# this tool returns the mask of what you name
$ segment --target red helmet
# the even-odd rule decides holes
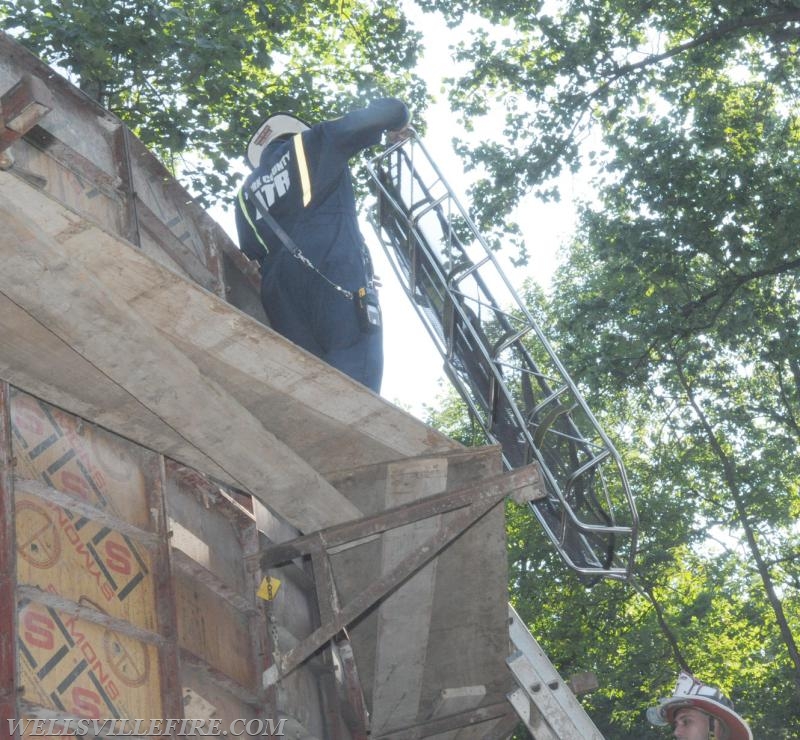
[[[671,697],[659,700],[659,706],[648,708],[647,717],[651,723],[659,726],[672,725],[677,711],[682,708],[690,707],[698,710],[716,719],[724,729],[720,736],[726,740],[753,740],[752,732],[746,722],[734,711],[732,702],[715,687],[700,682],[687,672],[681,672],[674,691]]]

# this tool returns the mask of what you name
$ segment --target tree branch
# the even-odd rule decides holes
[[[752,18],[742,18],[728,21],[721,23],[713,29],[690,40],[640,61],[623,65],[607,80],[588,95],[588,99],[593,99],[599,95],[620,79],[630,74],[679,55],[698,47],[716,42],[727,36],[740,35],[755,29],[795,22],[800,22],[800,9],[796,9]]]
[[[701,407],[695,395],[695,390],[685,373],[683,366],[679,359],[674,358],[674,367],[691,407],[704,430],[710,446],[721,465],[725,481],[737,511],[738,518],[770,604],[793,667],[793,676],[796,688],[800,693],[800,653],[780,598],[774,586],[773,579],[762,553],[749,518],[744,496],[740,486],[735,461],[725,452],[710,421]]]

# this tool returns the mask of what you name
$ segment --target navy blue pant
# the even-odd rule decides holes
[[[272,327],[288,339],[374,391],[380,393],[383,368],[382,330],[363,332],[359,318],[356,301],[343,295],[307,266],[303,264],[286,251],[281,251],[264,275],[261,288],[261,299]],[[363,262],[359,252],[357,260],[338,260],[322,263],[320,272],[337,284],[354,292],[365,283]]]

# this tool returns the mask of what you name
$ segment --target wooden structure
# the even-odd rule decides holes
[[[0,735],[26,737],[24,726],[6,735],[10,720],[52,719],[60,730],[79,719],[218,720],[223,728],[269,717],[295,738],[504,738],[518,721],[506,697],[515,685],[505,661],[509,655],[504,510],[507,495],[528,501],[543,494],[536,465],[503,474],[499,447],[465,449],[283,339],[265,325],[254,267],[124,126],[10,39],[0,35],[0,561]]]

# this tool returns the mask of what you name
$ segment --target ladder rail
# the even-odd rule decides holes
[[[597,525],[587,524],[578,519],[570,507],[565,507],[566,514],[573,529],[582,533],[627,534],[630,530],[626,527],[611,525]],[[480,421],[486,408],[481,408],[473,399],[471,390],[460,378],[457,372],[451,371],[447,375],[464,400],[471,414]],[[412,294],[403,286],[412,301],[432,339],[443,356],[447,356],[450,352],[436,326],[413,299]],[[547,518],[542,517],[539,509],[532,505],[532,511],[552,540],[562,544],[565,540],[566,528],[562,525],[560,533]],[[550,486],[565,503],[559,487],[553,480],[549,466],[544,464],[543,473]],[[579,572],[592,575],[598,566],[584,568],[573,559],[566,556],[567,564]],[[497,443],[503,442],[488,429],[487,436],[490,441]],[[504,452],[504,462],[507,468],[515,467]],[[390,260],[402,283],[402,274],[395,262]],[[522,426],[527,434],[529,424]],[[489,422],[483,425],[489,427]],[[570,438],[575,441],[575,437]]]
[[[632,573],[638,530],[638,517],[621,458],[553,350],[536,321],[513,288],[494,255],[415,133],[409,141],[397,144],[371,160],[367,167],[378,199],[369,216],[403,288],[444,359],[448,376],[487,438],[502,445],[505,466],[512,468],[533,457],[540,463],[551,498],[549,504],[535,503],[530,507],[568,565],[581,574],[626,579]],[[616,469],[615,501],[627,509],[628,522],[624,525],[614,522],[614,504],[602,471],[607,462]],[[523,340],[532,335],[551,372],[542,372]],[[489,288],[489,280],[498,281],[513,307],[504,311]],[[459,226],[483,252],[474,260],[459,236]],[[612,553],[619,537],[627,539],[627,556],[615,563]],[[540,394],[546,397],[524,414],[514,393],[524,400]],[[423,218],[433,219],[442,234],[430,239]],[[418,165],[422,161],[436,177],[428,187]],[[580,506],[588,521],[578,516],[573,507]],[[492,346],[488,334],[497,334],[501,335]],[[567,404],[559,405],[561,396],[568,396]],[[441,184],[446,193],[433,192]],[[462,222],[454,223],[453,211]],[[468,292],[467,281],[477,295]],[[438,253],[433,245],[444,246]]]
[[[520,368],[514,365],[514,370],[521,370],[536,377],[542,390],[549,391],[549,387],[543,374],[538,371],[524,346],[517,341],[530,331],[530,326],[516,332],[508,321],[503,321],[504,326],[515,334],[501,346],[501,350],[515,345],[523,349],[522,356],[531,367]],[[454,311],[458,311],[464,321],[464,325],[469,328],[480,347],[480,338],[474,330],[474,326],[465,312],[462,303],[456,302],[447,305],[452,306]],[[486,362],[494,369],[504,365],[496,359],[494,353],[490,354],[484,351],[483,355]],[[547,401],[566,390],[566,386],[562,386],[558,391],[551,392],[547,398],[534,409],[534,413],[539,411]],[[511,317],[507,313],[498,309],[494,310],[494,306],[485,303],[482,305],[487,305],[494,311],[495,315],[504,318]],[[571,438],[577,442],[585,443],[584,439],[576,432]],[[393,267],[397,268],[396,261],[392,260]],[[497,378],[502,381],[502,374],[498,374]],[[444,280],[444,275],[439,275],[439,280]],[[520,419],[520,424],[525,425],[524,420]],[[455,296],[459,295],[457,291],[452,291]],[[451,349],[448,347],[448,355]]]
[[[564,385],[556,391],[550,391],[546,376],[538,370],[526,348],[518,341],[533,329],[529,324],[520,330],[515,330],[511,325],[509,319],[513,318],[511,314],[498,308],[489,302],[484,302],[478,305],[486,306],[493,311],[494,315],[501,318],[503,327],[514,333],[512,337],[500,347],[500,351],[509,347],[516,346],[527,367],[512,366],[500,362],[493,353],[484,353],[484,359],[498,367],[506,366],[518,371],[524,372],[536,378],[541,389],[549,394],[544,400],[533,409],[532,414],[538,413],[546,404],[550,400],[570,389]],[[472,331],[474,340],[481,340],[463,309],[461,302],[454,302],[454,310],[459,311],[467,327]],[[577,431],[571,438],[577,442],[586,442]],[[451,291],[453,295],[467,298],[467,296],[457,291]],[[397,272],[396,262],[392,258],[391,263]],[[527,426],[525,420],[519,419],[521,425]],[[445,280],[445,275],[439,275],[440,280]],[[402,279],[402,274],[398,272],[398,277]],[[502,375],[497,376],[502,379]]]
[[[437,174],[437,182],[447,188],[447,198],[455,204],[460,214],[465,218],[465,222],[485,250],[485,256],[470,265],[469,257],[461,244],[463,256],[468,266],[453,282],[462,282],[467,277],[476,273],[483,264],[490,262],[505,284],[506,290],[510,293],[522,315],[521,323],[525,325],[525,333],[534,331],[540,344],[544,347],[560,375],[572,386],[571,380],[525,305],[519,298],[493,255],[492,251],[449,188],[443,176],[420,142],[419,144]],[[465,299],[474,301],[478,306],[486,306],[492,311],[504,331],[511,334],[514,330],[510,323],[513,314],[500,308],[480,274],[474,274],[478,289],[488,299],[484,302],[462,293]],[[436,198],[429,188],[412,176],[411,181],[413,191],[415,186],[429,198],[439,203],[443,202],[443,197]],[[409,215],[408,222],[418,240],[425,244],[424,235],[421,234],[420,217],[415,214],[413,218]],[[535,370],[536,365],[524,345],[519,343],[516,348],[526,364]],[[448,247],[452,247],[450,223],[439,214],[442,227],[448,233]],[[397,153],[403,157],[408,167],[413,167],[413,157],[400,148]],[[394,205],[396,210],[403,211],[402,207],[388,190],[384,187],[384,193]],[[594,426],[602,433],[603,432],[578,393],[579,400],[590,417]],[[549,389],[544,385],[541,374],[536,373],[540,379],[542,390],[547,393]],[[609,439],[604,439],[604,443],[611,447]],[[453,293],[452,283],[448,280],[448,285]],[[435,255],[428,255],[432,259],[435,263]],[[425,214],[431,210],[426,208]]]
[[[465,209],[453,193],[443,174],[429,153],[422,141],[415,136],[414,143],[424,154],[439,180],[449,191],[449,197],[467,226],[485,251],[485,260],[491,261],[497,275],[503,282],[508,293],[515,301],[517,310],[524,316],[531,328],[535,332],[540,343],[559,372],[570,386],[574,386],[571,377],[551,346],[549,341],[512,285],[505,272],[500,265],[491,247],[486,241]],[[598,432],[610,449],[614,450],[614,446],[607,437],[580,393],[573,387],[575,394],[582,406],[584,412],[594,424]],[[477,262],[473,269],[477,269]],[[482,286],[487,293],[488,289]]]
[[[560,489],[556,483],[553,487],[557,495],[562,498],[562,504],[564,504],[568,513],[568,519],[570,519],[574,529],[575,528],[578,529],[580,532],[580,526],[575,527],[575,523],[576,521],[580,524],[579,520],[574,516],[568,503],[563,501],[563,496],[561,496]],[[462,382],[459,386],[459,390],[464,396],[469,390],[469,386]],[[563,543],[564,539],[562,536],[554,536],[558,543]],[[545,526],[546,531],[553,533],[554,529],[553,527]],[[487,429],[490,438],[496,438],[496,436],[492,433],[490,429]],[[511,410],[516,413],[516,407],[512,404],[510,405]],[[417,241],[424,245],[424,240],[418,237]],[[513,460],[507,460],[508,465],[513,465]],[[596,567],[593,563],[590,571],[594,571]],[[474,403],[469,405],[474,409],[477,407]],[[596,530],[598,527],[591,527],[590,530]],[[460,306],[458,308],[463,316],[463,312]],[[537,510],[536,512],[537,516],[541,513]],[[434,334],[437,334],[439,332],[434,331]],[[486,405],[485,398],[484,400],[484,406]],[[400,274],[401,280],[402,278],[402,274]],[[616,526],[613,530],[617,530]],[[411,219],[406,219],[407,222]],[[439,276],[440,281],[442,276]],[[425,317],[429,319],[428,315]],[[502,377],[500,381],[502,384]],[[480,421],[480,414],[478,417]],[[395,207],[396,211],[397,209],[396,205]],[[573,560],[572,562],[576,565]],[[435,266],[435,261],[433,263]],[[541,519],[543,517],[538,517]],[[469,323],[466,324],[469,326]],[[578,564],[578,568],[580,567]],[[452,379],[452,373],[451,376]],[[563,524],[562,527],[563,529]]]

